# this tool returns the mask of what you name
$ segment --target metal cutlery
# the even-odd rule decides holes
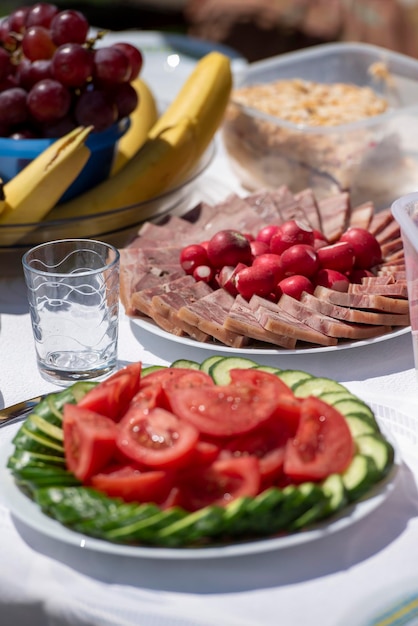
[[[41,395],[27,400],[22,401],[11,406],[0,409],[0,428],[6,425],[20,421],[26,418],[26,417],[37,404],[45,397]]]

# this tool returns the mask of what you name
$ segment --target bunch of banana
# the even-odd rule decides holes
[[[229,58],[218,52],[211,52],[199,61],[174,100],[151,128],[143,145],[119,171],[100,184],[70,201],[55,207],[48,216],[48,219],[74,218],[112,210],[116,207],[125,207],[153,198],[179,182],[193,169],[213,138],[222,121],[232,87],[232,78]],[[148,217],[141,214],[138,218]]]
[[[159,118],[154,98],[148,86],[141,80],[136,81],[135,86],[139,96],[139,104],[131,119],[131,127],[119,142],[117,155],[109,178],[90,190],[63,204],[56,205],[60,198],[83,168],[90,154],[85,142],[91,128],[78,128],[55,142],[11,180],[3,186],[4,200],[0,200],[0,224],[26,224],[39,222],[45,218],[49,220],[74,219],[74,231],[67,233],[71,236],[83,235],[77,232],[77,218],[112,211],[116,208],[133,205],[153,198],[183,180],[193,169],[211,141],[221,123],[229,98],[232,86],[232,78],[229,58],[220,53],[211,52],[199,61],[171,105]],[[121,227],[116,214],[112,227]],[[137,218],[144,219],[152,216],[140,214]]]

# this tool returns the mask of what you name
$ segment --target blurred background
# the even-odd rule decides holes
[[[54,4],[62,8],[72,8],[80,10],[86,15],[92,25],[115,30],[137,29],[144,30],[160,30],[187,34],[233,47],[249,61],[253,61],[289,51],[331,41],[360,41],[379,45],[418,58],[418,0],[121,0],[55,0]],[[36,4],[30,0],[0,0],[0,15],[5,15],[18,6]]]

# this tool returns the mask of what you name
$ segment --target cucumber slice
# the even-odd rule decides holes
[[[302,398],[312,395],[317,397],[326,392],[344,391],[347,392],[349,391],[340,383],[332,379],[321,377],[318,378],[312,376],[294,385],[293,389],[296,396]]]
[[[311,374],[300,370],[293,370],[287,369],[289,370],[280,370],[277,374],[279,378],[293,390],[301,383],[309,379],[313,378]]]
[[[353,438],[356,438],[360,436],[370,434],[374,434],[378,431],[374,426],[369,420],[357,415],[352,414],[345,416],[346,421],[348,425]]]
[[[365,494],[376,481],[377,468],[373,459],[369,456],[361,454],[356,454],[353,458],[351,463],[347,469],[342,475],[343,482],[349,501],[355,501]]]
[[[8,458],[7,467],[15,471],[17,471],[22,468],[29,465],[46,466],[50,467],[53,466],[57,466],[66,467],[65,458],[51,455],[49,454],[43,454],[20,449],[15,449],[12,456]]]
[[[161,370],[166,368],[166,366],[160,365],[156,365],[152,366],[149,366],[141,370],[141,377],[143,377],[154,372]]]
[[[26,421],[26,426],[29,430],[42,436],[53,440],[57,441],[62,444],[64,439],[63,432],[62,428],[51,423],[46,419],[40,416],[33,412]]]
[[[255,369],[269,373],[271,373],[277,375],[282,371],[278,368],[276,368],[272,366],[262,365],[260,365],[255,367]]]
[[[196,370],[200,369],[200,364],[195,361],[190,360],[186,359],[178,359],[171,364],[170,367],[175,368],[195,369]]]
[[[323,401],[333,405],[340,400],[348,400],[357,399],[357,397],[353,394],[347,390],[341,390],[337,391],[326,391],[318,395]]]
[[[256,367],[257,365],[253,360],[241,357],[223,357],[212,365],[209,369],[209,373],[217,385],[227,385],[231,381],[229,373],[231,369],[247,369]]]
[[[224,357],[220,355],[214,355],[205,359],[200,365],[200,370],[204,371],[205,373],[209,373],[209,371],[212,365],[221,360],[226,357]]]
[[[14,437],[13,442],[16,447],[30,451],[53,455],[56,456],[64,456],[64,449],[61,444],[46,437],[41,434],[30,431],[27,427],[25,421]]]
[[[356,438],[356,443],[359,453],[372,459],[378,471],[380,479],[386,476],[393,464],[394,458],[394,450],[391,444],[379,434],[365,434]]]
[[[333,403],[333,406],[341,413],[345,416],[352,415],[356,415],[361,416],[365,419],[367,419],[372,423],[377,425],[372,409],[368,405],[357,398],[343,398]]]
[[[328,499],[325,511],[325,515],[331,515],[342,509],[347,503],[348,498],[342,477],[340,474],[331,474],[322,482],[322,488]]]

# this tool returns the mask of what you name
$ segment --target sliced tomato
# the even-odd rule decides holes
[[[177,503],[189,511],[194,511],[209,505],[225,506],[238,497],[245,496],[253,497],[258,494],[260,487],[260,475],[258,462],[255,457],[243,457],[236,459],[232,458],[223,460],[218,460],[208,467],[198,468],[184,472],[179,480],[179,490],[177,494]]]
[[[199,436],[197,429],[191,424],[183,422],[167,410],[157,407],[144,411],[133,406],[126,414],[119,424],[118,436],[116,441],[118,447],[123,454],[134,461],[148,467],[161,469],[182,467],[192,454]]]
[[[124,367],[89,391],[79,402],[78,405],[95,412],[118,421],[123,416],[127,409],[131,400],[140,388],[140,378],[142,366],[141,362],[137,362]]]
[[[193,454],[189,462],[189,465],[194,467],[204,465],[208,465],[214,462],[219,455],[221,449],[220,446],[212,442],[199,439],[196,444],[194,450]]]
[[[277,405],[277,389],[274,383],[268,383],[261,385],[244,382],[238,384],[233,384],[222,386],[209,386],[205,387],[167,390],[167,394],[173,413],[182,419],[194,425],[203,434],[212,436],[225,437],[242,434],[252,430],[262,423],[268,420],[275,410]]]
[[[299,425],[302,399],[293,395],[283,394],[278,396],[276,409],[272,418],[282,427],[287,430],[294,436]]]
[[[267,423],[262,425],[253,431],[232,439],[225,444],[220,454],[221,459],[233,457],[238,458],[252,456],[258,459],[262,486],[263,489],[274,484],[282,474],[287,441],[291,438],[292,434],[286,425],[282,425],[276,420],[271,419]]]
[[[64,451],[68,469],[81,481],[85,481],[106,466],[116,450],[116,444],[117,426],[113,420],[78,405],[65,404],[63,412]]]
[[[184,375],[185,374],[190,374],[191,371],[195,371],[188,368],[172,368],[169,367],[153,372],[142,378],[141,383],[141,389],[145,386],[157,384],[165,384],[169,381],[173,379]],[[203,374],[205,372],[200,372]]]
[[[261,389],[273,387],[277,397],[281,395],[287,395],[293,397],[295,396],[291,388],[287,385],[277,376],[275,374],[254,368],[230,369],[230,377],[233,384],[238,385],[244,384],[242,385],[250,384]]]
[[[341,473],[347,468],[351,461],[354,453],[354,444],[352,436],[346,421],[338,410],[314,396],[304,399],[301,405],[301,412],[299,425],[295,437],[289,441],[286,447],[284,466],[284,473],[295,482],[321,480],[333,473]]]
[[[152,502],[159,504],[166,500],[172,488],[174,477],[173,473],[161,470],[155,470],[143,471],[133,465],[110,466],[103,471],[92,476],[90,480],[91,486],[111,497],[118,497],[127,502],[135,501],[140,502]]]

